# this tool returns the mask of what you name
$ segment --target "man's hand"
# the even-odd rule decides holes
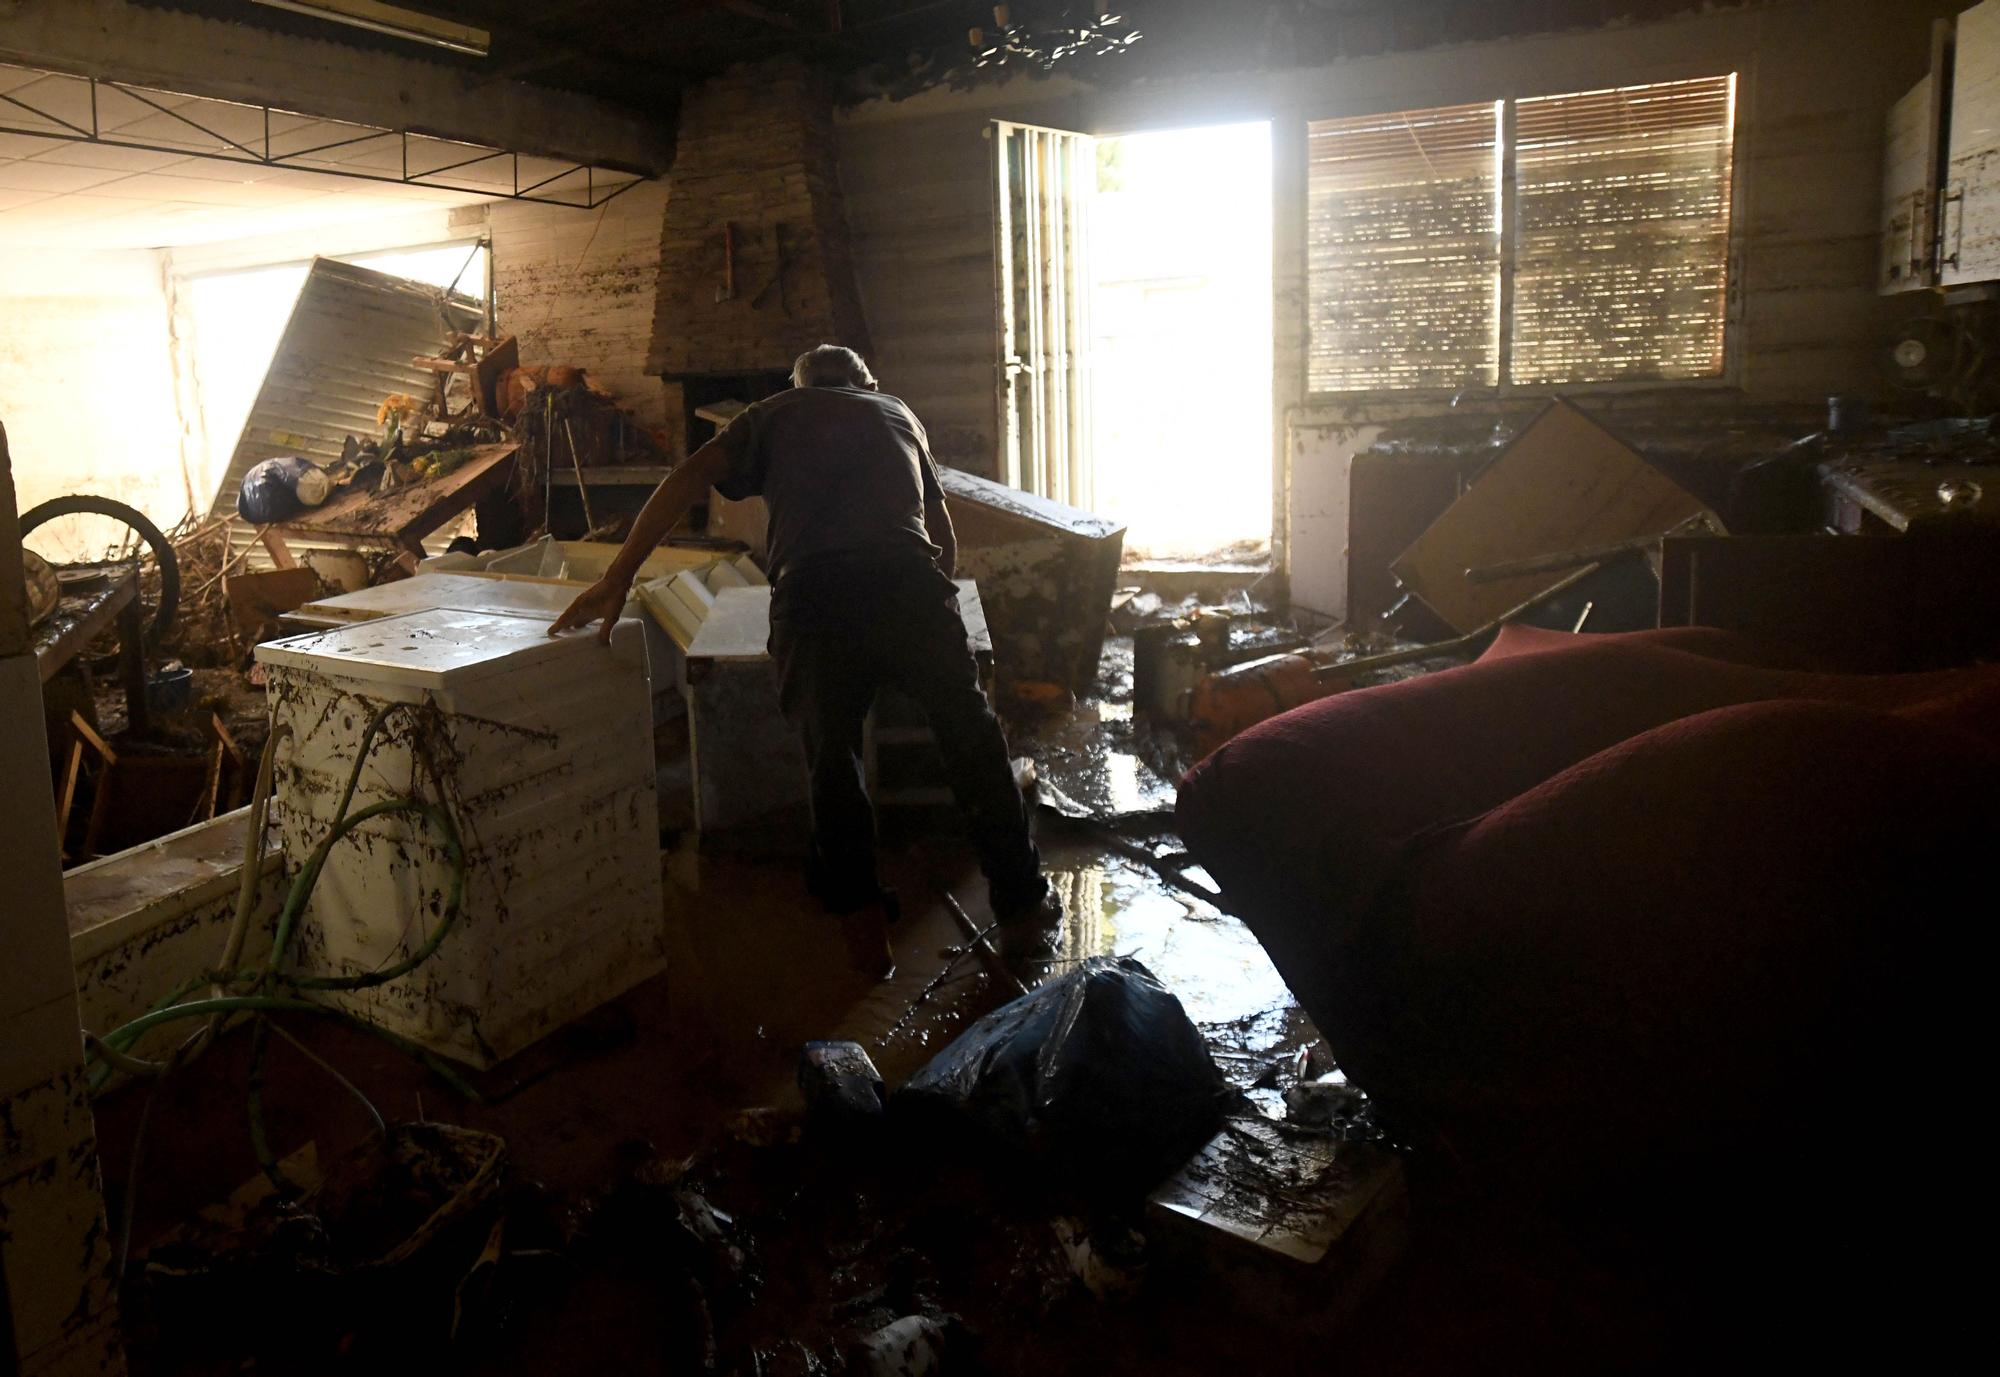
[[[599,580],[576,597],[570,605],[551,625],[548,634],[554,636],[568,629],[588,626],[593,622],[602,621],[598,637],[600,643],[608,645],[615,623],[622,612],[629,595],[629,585],[607,577]]]

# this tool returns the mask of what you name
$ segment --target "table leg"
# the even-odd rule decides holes
[[[151,726],[147,704],[147,680],[143,637],[142,606],[136,597],[118,612],[117,622],[120,645],[120,674],[124,687],[128,712],[128,729],[137,736],[149,734]]]
[[[267,527],[260,532],[258,537],[277,568],[294,568],[298,564],[283,536],[276,531]]]

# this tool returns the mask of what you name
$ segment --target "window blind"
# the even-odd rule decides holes
[[[1499,105],[1490,103],[1312,122],[1308,128],[1308,234],[1309,386],[1315,392],[1494,386],[1498,376],[1499,224]]]
[[[1733,135],[1733,75],[1518,101],[1515,112],[1515,191],[1518,199],[1510,374],[1516,384],[1551,384],[1629,379],[1693,379],[1719,376],[1723,371]]]

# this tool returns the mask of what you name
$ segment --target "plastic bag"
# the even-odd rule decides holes
[[[330,489],[330,481],[322,470],[310,460],[300,456],[279,456],[259,462],[247,472],[239,488],[236,510],[245,520],[261,525],[289,520],[305,507],[316,506],[325,499]]]
[[[1091,1177],[1140,1177],[1169,1169],[1217,1129],[1226,1086],[1201,1036],[1176,998],[1142,964],[1129,958],[1094,958],[976,1022],[906,1083],[896,1096],[897,1112],[947,1117],[1006,1152],[1048,1154]]]

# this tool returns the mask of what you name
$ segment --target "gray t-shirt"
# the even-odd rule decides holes
[[[732,500],[763,496],[769,509],[768,562],[773,582],[828,557],[909,552],[935,559],[942,552],[930,541],[925,524],[925,499],[943,500],[923,427],[906,404],[892,396],[851,386],[794,388],[754,404],[731,421],[716,437],[729,457],[729,471],[715,489]]]

